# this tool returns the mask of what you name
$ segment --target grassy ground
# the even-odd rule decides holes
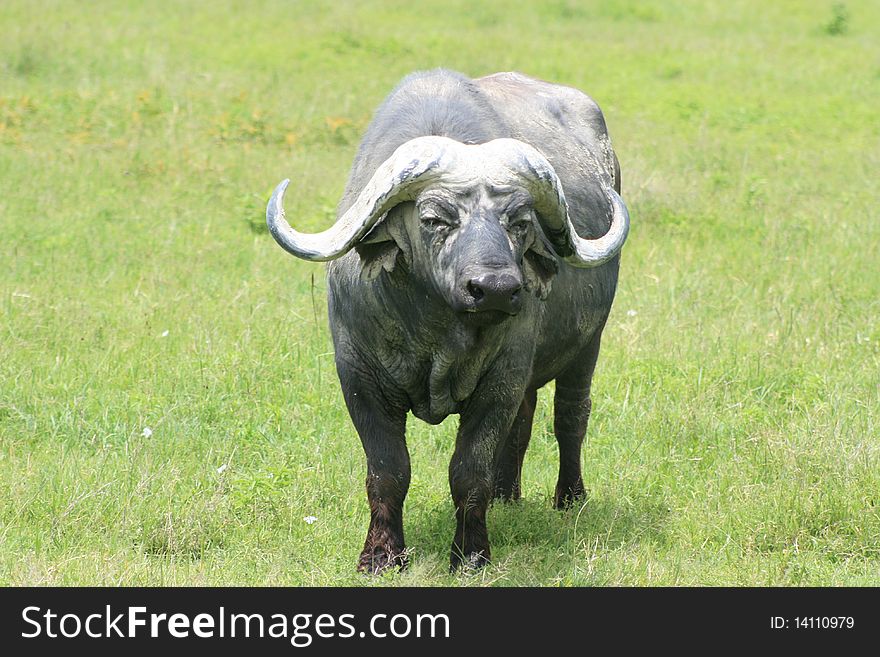
[[[91,3],[4,1],[0,7],[0,583],[10,584],[779,585],[880,584],[880,193],[880,8],[875,2],[632,2],[472,3],[463,1],[355,3],[294,2]],[[456,418],[436,427],[410,422],[413,482],[406,508],[407,539],[414,551],[411,571],[371,581],[353,573],[367,523],[362,450],[342,404],[326,322],[324,268],[285,256],[264,229],[264,204],[277,180],[292,177],[287,214],[309,230],[329,225],[361,130],[384,95],[408,71],[442,65],[476,75],[513,69],[583,88],[603,106],[622,165],[624,194],[634,221],[594,389],[594,413],[584,457],[590,499],[585,508],[559,514],[550,508],[556,465],[549,391],[543,390],[524,476],[524,501],[489,513],[495,564],[468,579],[445,572],[453,523],[446,476]]]

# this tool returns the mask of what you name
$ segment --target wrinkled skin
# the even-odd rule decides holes
[[[584,495],[580,454],[590,412],[590,388],[602,333],[615,293],[619,257],[591,270],[561,265],[542,239],[527,192],[514,186],[492,187],[491,181],[475,180],[466,185],[445,185],[442,180],[390,211],[373,237],[330,265],[328,275],[330,323],[343,395],[367,456],[367,493],[372,516],[358,569],[373,573],[406,563],[402,508],[411,479],[405,433],[407,411],[434,425],[453,413],[461,417],[448,475],[457,525],[451,548],[450,566],[480,567],[491,558],[485,515],[493,497],[511,501],[520,497],[520,472],[531,432],[537,388],[556,380],[554,428],[561,456],[554,505],[562,509]],[[378,110],[358,152],[339,212],[347,209],[375,168],[401,144],[417,136],[435,134],[474,144],[509,136],[537,147],[550,161],[562,181],[573,223],[581,237],[596,238],[607,231],[610,212],[602,184],[620,189],[618,167],[599,108],[581,92],[514,74],[501,74],[473,81],[451,72],[437,71],[407,77]]]

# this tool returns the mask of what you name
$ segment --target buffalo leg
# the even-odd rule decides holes
[[[554,507],[558,509],[567,508],[578,499],[583,497],[585,493],[581,469],[581,451],[591,410],[591,383],[599,352],[601,333],[601,328],[589,343],[581,360],[557,378],[554,402],[554,431],[558,444],[560,459],[559,472],[554,499]]]
[[[468,568],[480,568],[490,561],[490,551],[486,515],[493,490],[494,459],[500,438],[510,431],[521,397],[511,389],[509,398],[493,398],[489,395],[480,395],[479,391],[474,395],[480,402],[462,413],[455,449],[449,468],[449,481],[456,514],[456,530],[451,550],[450,563],[452,571],[461,566]]]
[[[365,385],[352,376],[348,368],[341,366],[339,370],[346,404],[365,451],[367,462],[366,490],[370,508],[370,522],[365,543],[358,562],[358,571],[377,574],[387,569],[407,565],[403,527],[403,506],[410,482],[410,460],[405,440],[405,410],[391,411],[392,406],[377,390],[375,386]]]
[[[521,473],[524,457],[530,440],[537,397],[537,389],[527,390],[511,429],[506,438],[499,447],[498,453],[495,464],[495,470],[494,497],[505,501],[518,500],[521,496]]]

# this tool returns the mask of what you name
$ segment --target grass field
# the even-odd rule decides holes
[[[880,6],[875,2],[611,2],[474,3],[459,1],[346,3],[293,2],[83,3],[3,0],[0,11],[0,584],[245,585],[880,585],[880,139]],[[440,65],[475,75],[513,69],[582,88],[603,106],[618,155],[633,225],[623,256],[620,285],[594,384],[594,410],[584,454],[587,506],[562,513],[550,509],[557,464],[549,390],[542,390],[520,504],[490,510],[494,565],[470,577],[448,575],[447,557],[454,524],[446,474],[457,417],[436,428],[410,421],[413,477],[404,520],[413,564],[408,572],[370,580],[353,572],[368,521],[362,449],[342,403],[326,321],[324,268],[285,256],[264,229],[264,205],[276,182],[290,176],[287,215],[308,230],[329,226],[361,131],[384,96],[405,73]]]

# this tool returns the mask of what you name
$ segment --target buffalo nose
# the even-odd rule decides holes
[[[523,284],[519,278],[509,274],[485,274],[469,281],[466,288],[474,301],[474,307],[478,310],[496,310],[511,314],[517,313],[521,304],[520,292]]]

